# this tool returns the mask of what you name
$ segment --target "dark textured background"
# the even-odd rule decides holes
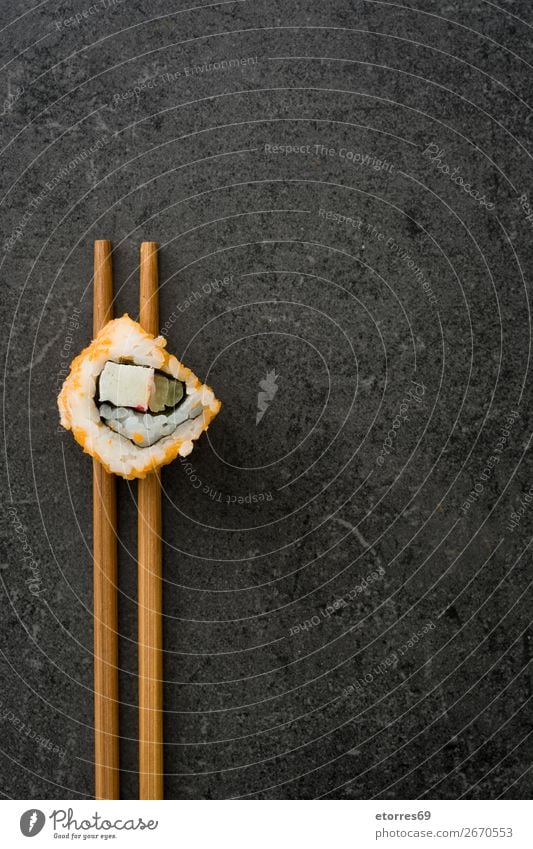
[[[178,2],[62,3],[3,2],[1,8],[2,348],[6,358],[4,424],[6,469],[2,488],[0,773],[5,797],[83,798],[92,796],[91,466],[69,434],[58,432],[55,398],[66,362],[91,340],[92,241],[113,239],[118,312],[136,313],[139,241],[153,238],[161,243],[161,322],[173,314],[168,346],[216,389],[224,410],[188,460],[165,469],[165,757],[167,798],[418,798],[527,798],[531,792],[531,576],[532,478],[527,451],[530,432],[530,291],[533,233],[522,196],[532,193],[530,109],[533,11],[529,0],[388,3],[383,0]],[[123,797],[137,795],[135,485],[120,482],[121,751]],[[255,425],[259,382],[275,370],[278,389],[263,419]],[[409,400],[388,455],[379,454],[413,380],[422,400]],[[487,200],[488,209],[443,173],[444,163]],[[308,146],[303,153],[267,153],[268,144]],[[361,226],[319,215],[320,209],[361,220]],[[422,273],[436,296],[432,302],[421,285]],[[423,151],[440,149],[440,167]],[[372,571],[378,579],[356,590]]]

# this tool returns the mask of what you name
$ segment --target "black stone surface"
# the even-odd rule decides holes
[[[91,464],[68,433],[58,430],[56,399],[66,364],[91,338],[92,241],[113,239],[117,314],[137,312],[138,245],[145,238],[161,242],[161,318],[171,349],[216,390],[224,409],[189,459],[164,470],[166,797],[171,798],[528,798],[531,793],[531,551],[533,483],[529,459],[532,232],[531,108],[532,8],[528,1],[387,3],[380,0],[182,2],[16,2],[2,4],[1,233],[4,470],[2,484],[0,772],[4,797],[83,799],[93,795],[92,683]],[[119,483],[122,797],[137,796],[135,483]],[[256,424],[261,382],[267,381],[267,410]]]

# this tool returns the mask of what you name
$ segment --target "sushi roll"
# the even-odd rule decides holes
[[[203,385],[193,373],[165,350],[166,340],[161,336],[156,337],[146,332],[126,314],[107,323],[88,347],[74,359],[58,398],[61,425],[72,433],[85,452],[100,462],[107,471],[127,479],[140,478],[175,459],[179,455],[185,457],[192,451],[194,442],[207,428],[222,406],[209,386]]]

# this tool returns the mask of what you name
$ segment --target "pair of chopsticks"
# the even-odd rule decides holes
[[[119,780],[119,738],[117,509],[115,477],[104,470],[100,463],[93,460],[94,663],[95,798],[100,799],[120,799]],[[160,475],[156,470],[138,482],[138,652],[139,706],[139,799],[163,799],[163,726],[162,611],[162,524]],[[158,243],[142,242],[140,250],[140,323],[147,332],[157,336],[159,327],[158,280]],[[95,336],[113,316],[112,244],[107,240],[99,240],[94,243],[94,290],[93,329]]]

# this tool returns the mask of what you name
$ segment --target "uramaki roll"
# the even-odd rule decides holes
[[[210,387],[201,383],[194,373],[166,351],[166,340],[161,336],[156,337],[146,332],[126,314],[108,323],[74,361],[57,400],[62,426],[72,431],[75,438],[85,451],[100,462],[107,471],[128,479],[141,478],[179,456],[186,456],[192,451],[194,442],[209,425],[222,407]]]

